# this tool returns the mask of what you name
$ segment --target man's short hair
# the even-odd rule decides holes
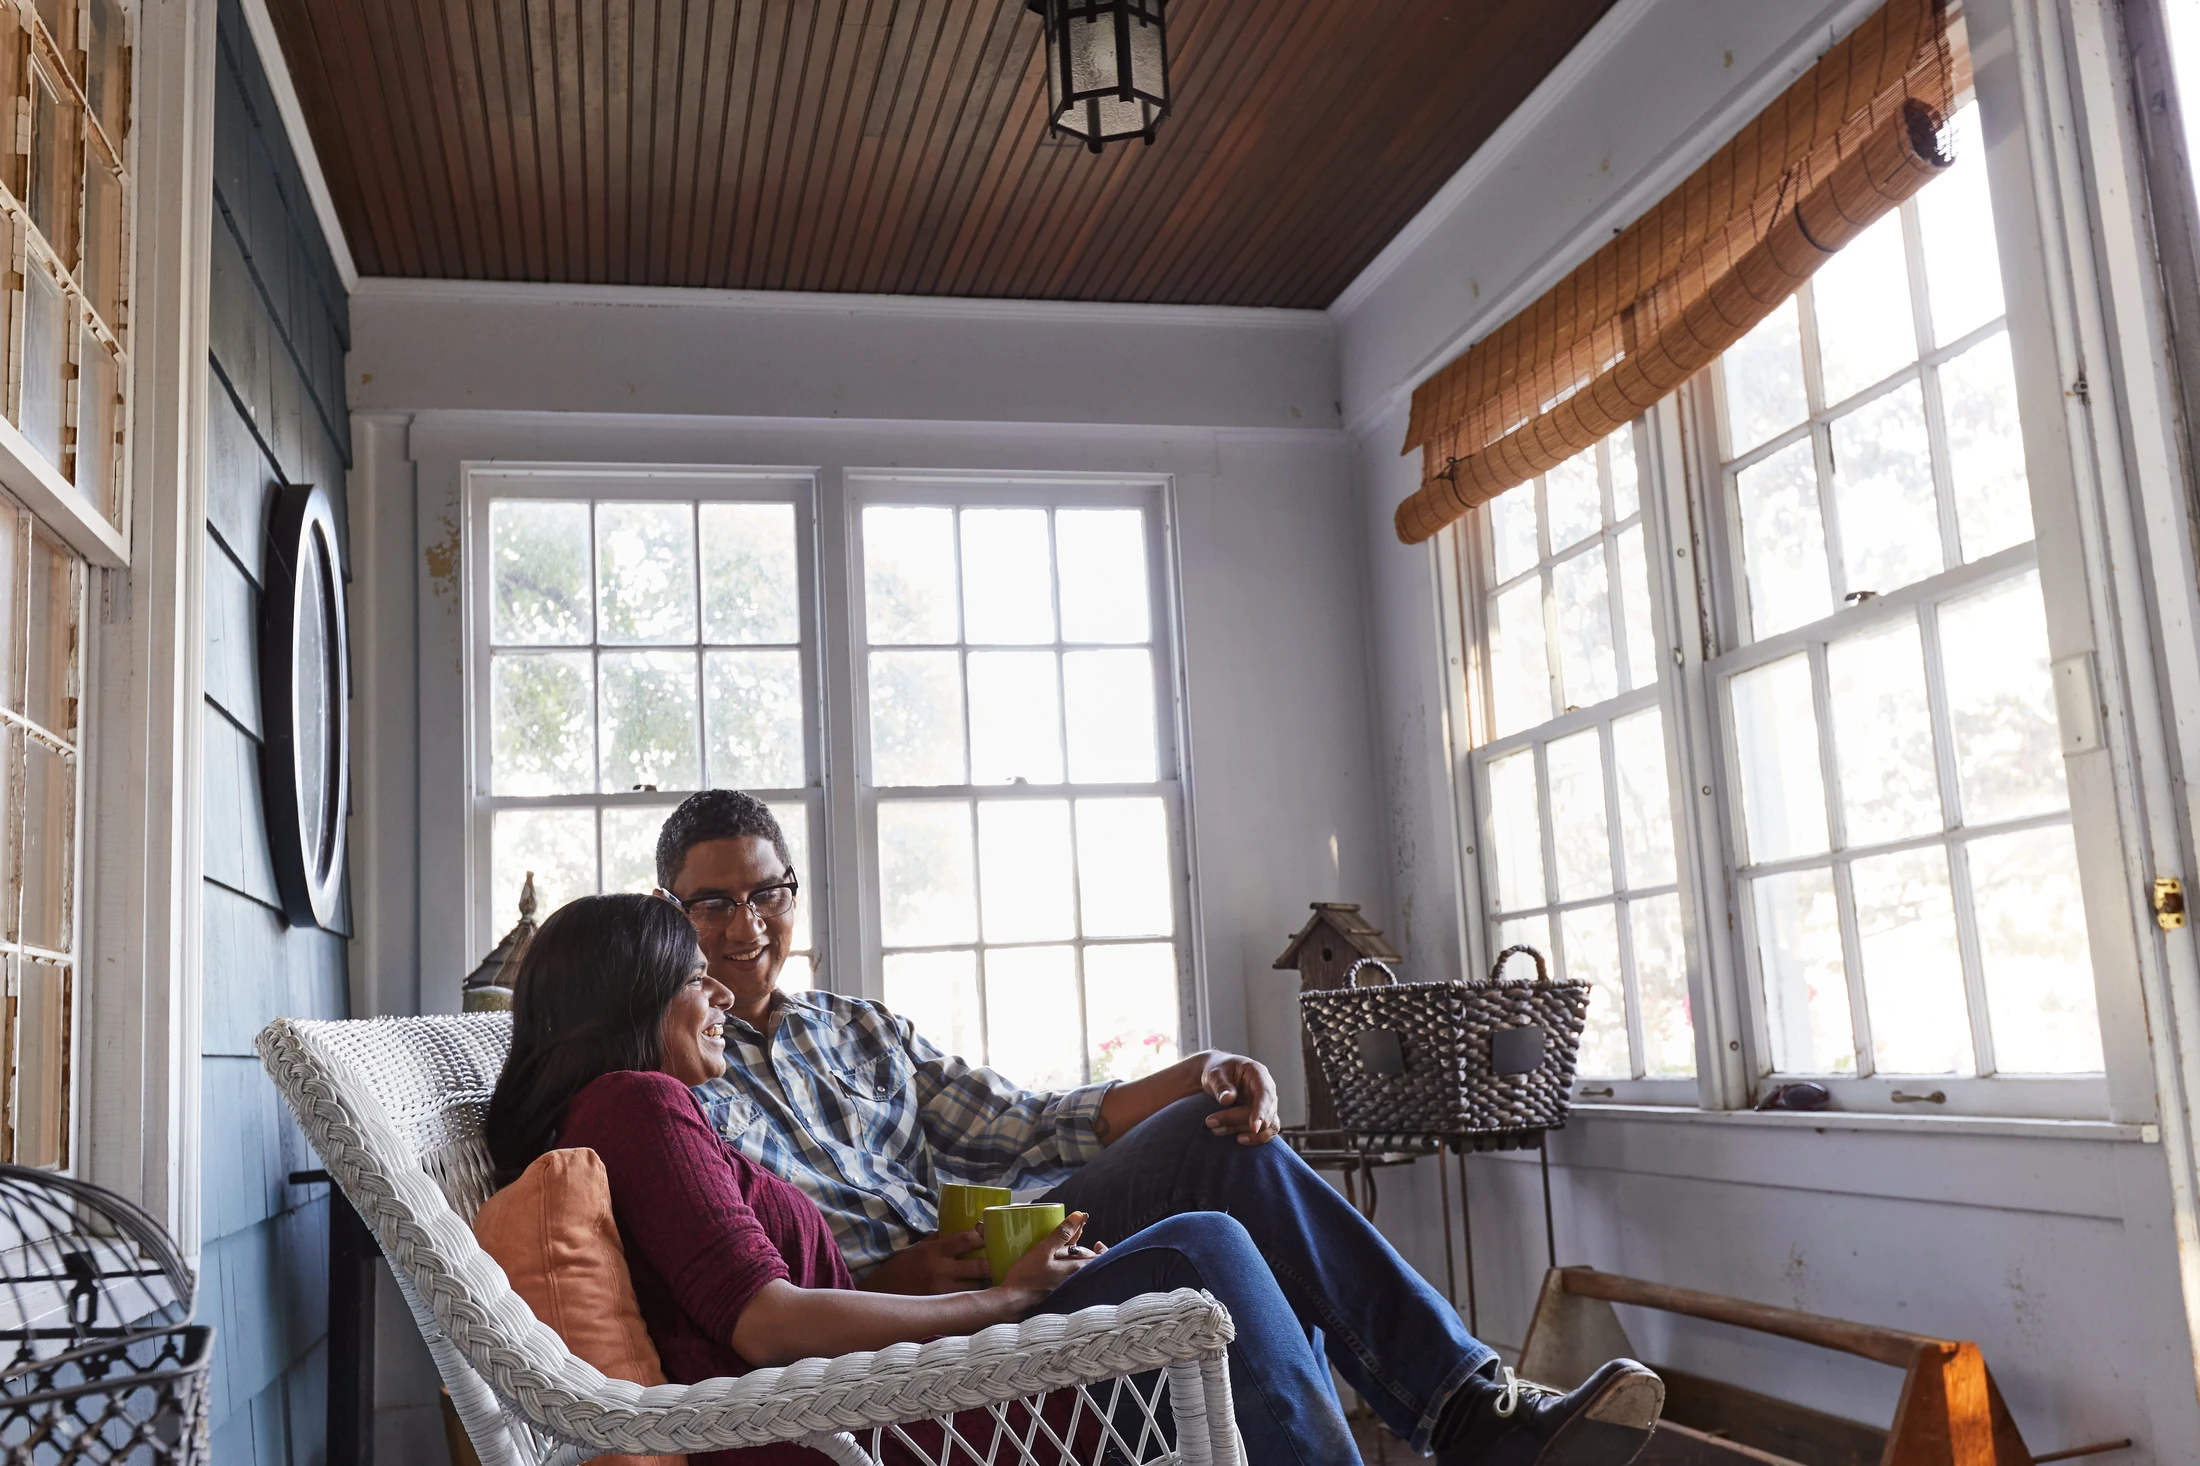
[[[658,887],[669,892],[691,849],[699,844],[717,840],[755,837],[768,840],[782,863],[792,868],[791,852],[779,823],[765,802],[743,791],[716,789],[693,793],[674,810],[661,829],[655,852]]]

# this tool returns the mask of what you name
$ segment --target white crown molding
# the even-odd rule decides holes
[[[1570,99],[1574,90],[1635,25],[1657,6],[1660,0],[1619,0],[1591,28],[1422,208],[1397,232],[1327,308],[1332,317],[1348,315],[1399,268],[1428,237],[1469,198],[1483,180],[1506,165],[1513,153],[1530,140],[1544,119]]]
[[[431,303],[484,303],[535,306],[581,305],[911,317],[989,321],[1034,321],[1075,324],[1152,324],[1333,332],[1331,314],[1321,310],[920,296],[399,278],[376,276],[357,279],[354,299]]]
[[[1386,388],[1344,404],[1345,430],[1356,435],[1408,400],[1412,391],[1493,328],[1533,302],[1602,244],[1664,197],[1845,35],[1882,6],[1885,0],[1838,0],[1827,14],[1780,50],[1590,216],[1552,242],[1537,267],[1501,290],[1489,292],[1453,333]],[[1450,218],[1471,206],[1476,189],[1500,171],[1522,165],[1516,154],[1533,142],[1536,125],[1551,116],[1604,58],[1669,0],[1619,0],[1604,18],[1328,308],[1343,332],[1350,316]]]
[[[241,0],[242,12],[268,78],[285,133],[300,168],[313,209],[347,292],[357,288],[360,278],[303,115],[302,107],[265,0]]]
[[[589,426],[620,433],[641,429],[688,435],[720,433],[773,432],[904,440],[937,437],[950,440],[975,437],[995,442],[1034,437],[1057,443],[1067,440],[1123,440],[1149,444],[1175,441],[1349,447],[1351,440],[1342,427],[1218,426],[1154,423],[756,415],[485,408],[460,408],[354,411],[353,420],[407,425],[427,431],[478,426],[505,428]],[[694,468],[723,473],[724,464],[651,464],[652,471]],[[950,470],[882,468],[876,471],[917,474]],[[768,471],[811,472],[815,467],[782,467]],[[567,457],[554,460],[564,466],[586,461]],[[482,459],[483,465],[510,466],[501,460]]]

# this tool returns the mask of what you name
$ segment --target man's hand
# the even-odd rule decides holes
[[[985,1257],[965,1258],[960,1255],[983,1247],[982,1232],[973,1229],[956,1234],[929,1237],[893,1255],[861,1281],[859,1286],[868,1291],[916,1295],[941,1294],[985,1286],[990,1277]]]
[[[1280,1122],[1272,1077],[1264,1065],[1248,1057],[1218,1052],[1209,1054],[1199,1077],[1199,1087],[1223,1107],[1205,1121],[1212,1132],[1222,1135],[1236,1135],[1241,1145],[1263,1145],[1279,1134]]]

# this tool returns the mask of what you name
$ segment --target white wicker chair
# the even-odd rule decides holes
[[[1225,1308],[1210,1295],[1188,1289],[989,1329],[975,1335],[797,1364],[685,1386],[644,1387],[608,1378],[567,1351],[555,1333],[536,1318],[473,1238],[469,1219],[492,1188],[479,1124],[510,1039],[507,1014],[327,1022],[278,1019],[258,1035],[257,1052],[328,1170],[376,1236],[485,1466],[566,1466],[607,1452],[678,1454],[800,1440],[846,1466],[875,1466],[886,1452],[925,1462],[977,1460],[992,1466],[1050,1466],[1071,1459],[1068,1442],[1133,1466],[1242,1466],[1224,1352],[1235,1331]],[[1035,1412],[1041,1396],[1075,1387],[1072,1419],[1057,1432]],[[954,1413],[984,1409],[990,1421],[984,1439],[955,1434]],[[925,1420],[945,1428],[930,1452],[905,1427]],[[1164,1410],[1174,1418],[1174,1444],[1163,1436]]]

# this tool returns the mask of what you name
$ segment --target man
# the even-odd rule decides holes
[[[713,1125],[740,1150],[801,1188],[821,1206],[863,1287],[919,1294],[982,1284],[986,1263],[960,1257],[980,1244],[978,1233],[936,1236],[938,1186],[943,1180],[1015,1186],[1090,1214],[1089,1235],[1117,1241],[1180,1211],[1215,1210],[1236,1216],[1260,1247],[1300,1321],[1338,1370],[1401,1438],[1448,1463],[1524,1466],[1624,1466],[1648,1439],[1663,1401],[1663,1385],[1634,1361],[1613,1360],[1569,1395],[1519,1381],[1360,1215],[1286,1147],[1269,1144],[1279,1130],[1272,1080],[1263,1065],[1243,1056],[1206,1052],[1139,1080],[1035,1094],[941,1052],[879,1004],[823,993],[781,994],[774,983],[788,955],[798,887],[782,832],[765,804],[742,792],[715,790],[692,795],[666,821],[656,851],[659,893],[689,913],[713,977],[735,995],[726,1031],[728,1075],[697,1090]]]

